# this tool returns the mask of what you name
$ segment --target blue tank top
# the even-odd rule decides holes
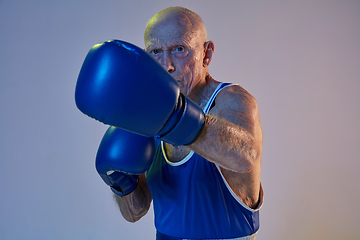
[[[228,239],[248,236],[256,233],[259,228],[259,209],[261,205],[255,210],[248,207],[235,195],[221,173],[219,167],[215,164],[208,161],[192,151],[185,158],[179,162],[173,163],[166,158],[163,143],[159,141],[154,160],[146,175],[147,182],[153,198],[153,204],[155,216],[155,226],[158,232],[170,236],[182,239]],[[204,109],[205,114],[209,111],[218,92],[230,84],[220,83],[218,87],[212,95]]]

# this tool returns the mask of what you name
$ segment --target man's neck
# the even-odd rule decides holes
[[[204,107],[210,98],[212,94],[215,90],[219,83],[219,82],[215,80],[209,75],[207,75],[204,81],[203,81],[196,86],[190,93],[188,97],[197,104],[201,107],[204,108]]]

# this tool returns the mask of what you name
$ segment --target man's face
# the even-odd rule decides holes
[[[166,69],[179,84],[181,92],[186,95],[189,95],[190,91],[205,77],[205,69],[203,64],[204,54],[204,43],[200,34],[196,32],[192,31],[191,27],[179,23],[175,20],[170,20],[157,24],[151,29],[145,40],[145,50]]]

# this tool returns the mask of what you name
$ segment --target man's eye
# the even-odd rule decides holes
[[[152,54],[158,54],[159,52],[159,50],[155,49],[150,52]]]
[[[180,52],[184,51],[184,48],[182,46],[178,46],[178,48],[177,46],[175,50],[178,52]]]

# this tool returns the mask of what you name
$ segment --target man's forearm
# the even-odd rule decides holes
[[[210,161],[221,166],[222,167],[237,172],[249,172],[252,168],[252,166],[258,154],[256,147],[257,147],[255,140],[249,133],[242,128],[229,122],[207,114],[206,119],[206,124],[203,131],[195,143],[189,146],[194,151]]]
[[[139,183],[136,189],[128,195],[121,197],[115,194],[114,193],[114,197],[119,207],[121,213],[125,220],[132,222],[136,222],[147,213],[150,207],[150,204],[152,200],[150,192],[147,187],[146,180],[144,174],[139,178]]]

